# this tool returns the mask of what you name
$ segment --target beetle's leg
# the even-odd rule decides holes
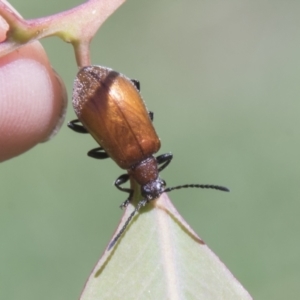
[[[163,154],[156,157],[156,160],[159,165],[162,164],[158,169],[159,173],[160,172],[168,166],[171,161],[173,157],[173,154],[171,153],[165,153],[167,154]]]
[[[124,188],[119,185],[121,185],[125,183],[129,180],[129,175],[127,174],[121,174],[116,180],[114,184],[115,184],[116,188],[117,188],[121,191],[128,193],[129,193],[128,199],[124,201],[120,206],[122,209],[127,207],[131,200],[133,195],[133,190],[129,188]]]
[[[154,117],[154,113],[152,111],[148,111],[149,116],[152,122],[153,122]]]
[[[67,125],[69,128],[78,133],[89,133],[85,128],[83,125],[78,124],[78,123],[82,123],[77,119],[70,121]]]
[[[109,156],[102,147],[98,147],[98,148],[93,149],[88,152],[87,155],[90,157],[97,159],[105,159],[109,157]]]
[[[140,90],[140,82],[139,81],[135,79],[131,79],[131,81],[137,89],[139,92]]]

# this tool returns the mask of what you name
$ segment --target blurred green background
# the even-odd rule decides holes
[[[128,0],[102,27],[92,43],[92,62],[110,67],[141,81],[142,95],[149,109],[155,112],[154,123],[162,142],[161,153],[171,151],[174,155],[173,163],[161,174],[170,186],[187,183],[204,183],[221,184],[231,188],[230,194],[215,191],[190,189],[174,192],[170,195],[177,209],[244,286],[255,299],[299,299],[300,287],[299,255],[300,251],[299,231],[300,159],[300,68],[299,1],[256,0],[252,1],[217,0],[205,1],[162,1]],[[121,216],[118,206],[127,196],[114,189],[113,182],[122,171],[111,161],[97,161],[87,157],[86,152],[97,145],[91,137],[75,134],[65,126],[52,141],[38,146],[23,155],[2,164],[0,172],[0,299],[44,299],[77,299],[90,272],[104,250]],[[65,82],[71,99],[72,84],[77,70],[72,47],[56,38],[42,40],[53,66]],[[55,13],[81,3],[81,0],[48,1],[28,0],[10,1],[25,18],[35,18]],[[66,120],[74,119],[75,115],[70,103]]]

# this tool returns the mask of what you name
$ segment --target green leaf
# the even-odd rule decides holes
[[[177,212],[165,193],[160,198],[146,205],[135,217],[117,243],[110,252],[106,250],[89,277],[80,300],[119,299],[170,299],[174,300],[191,299],[253,299],[219,259],[196,234]],[[117,234],[134,208],[133,204],[128,206],[115,234]]]

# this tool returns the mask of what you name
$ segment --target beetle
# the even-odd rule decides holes
[[[170,153],[162,154],[154,158],[154,154],[158,152],[161,146],[159,138],[152,123],[154,114],[148,110],[140,94],[140,85],[138,81],[129,78],[109,68],[94,65],[84,67],[80,69],[74,82],[73,91],[73,107],[78,118],[68,123],[69,128],[79,133],[90,133],[100,146],[88,152],[88,156],[98,159],[104,159],[109,157],[114,160],[119,167],[127,171],[116,179],[115,186],[121,191],[129,193],[128,198],[121,204],[121,208],[127,207],[133,197],[133,190],[120,186],[132,178],[140,185],[142,198],[126,221],[123,227],[110,244],[108,250],[112,248],[122,234],[133,217],[139,210],[149,202],[158,198],[162,193],[171,191],[175,189],[194,187],[195,188],[207,188],[225,191],[230,191],[226,187],[215,185],[191,184],[167,188],[165,181],[160,178],[159,173],[168,166],[174,156]]]

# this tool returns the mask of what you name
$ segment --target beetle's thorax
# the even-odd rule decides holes
[[[152,155],[146,159],[135,165],[130,169],[128,171],[129,175],[133,177],[141,187],[141,193],[143,197],[149,201],[158,198],[163,192],[165,186],[164,181],[159,178],[159,174],[158,167],[156,159]]]
[[[148,183],[157,179],[159,174],[156,159],[152,156],[150,156],[132,167],[128,170],[128,174],[134,178],[137,182],[138,184],[143,185],[147,184]]]

